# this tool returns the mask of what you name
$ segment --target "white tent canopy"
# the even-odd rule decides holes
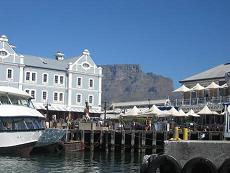
[[[228,88],[229,87],[227,83],[226,83],[222,85],[221,84],[221,88]]]
[[[206,87],[204,88],[207,89],[217,89],[222,87],[218,85],[214,82],[213,82]]]
[[[128,111],[122,116],[138,116],[140,114],[140,110],[135,106],[130,110]]]
[[[191,109],[190,108],[189,112],[186,113],[188,116],[199,117],[201,116],[197,114]]]
[[[181,109],[177,112],[179,112],[179,116],[181,117],[185,117],[189,115],[185,114],[185,112]]]
[[[206,89],[198,83],[192,88],[190,89],[193,91],[198,91]]]
[[[169,112],[171,116],[176,116],[176,117],[181,115],[179,113],[173,106],[168,112]]]
[[[190,89],[184,85],[182,85],[182,86],[173,91],[174,92],[186,92],[190,91]]]
[[[151,108],[143,113],[145,115],[159,115],[163,112],[155,105],[154,104]]]
[[[212,111],[209,109],[207,105],[205,105],[203,109],[196,114],[203,115],[217,115],[218,113],[214,111]]]

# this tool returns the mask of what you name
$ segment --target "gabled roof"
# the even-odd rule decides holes
[[[184,79],[179,82],[182,82],[193,81],[207,79],[223,78],[225,77],[225,73],[229,72],[230,70],[230,63],[225,63],[227,64],[222,64],[208,70],[194,75]]]
[[[55,59],[46,58],[42,57],[27,55],[23,55],[24,57],[24,62],[26,66],[29,66],[41,68],[53,69],[57,70],[61,70],[65,71],[68,67],[68,63],[72,62],[73,64],[77,59],[81,58],[79,57],[67,58],[61,61],[59,61]]]

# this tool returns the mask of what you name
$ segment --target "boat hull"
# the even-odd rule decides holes
[[[42,130],[38,130],[34,131],[18,131],[4,132],[0,132],[0,154],[20,155],[25,156],[29,155],[35,145],[40,137],[42,133]]]

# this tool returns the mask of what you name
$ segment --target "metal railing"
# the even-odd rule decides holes
[[[187,106],[192,105],[209,104],[218,104],[229,103],[230,101],[230,94],[229,96],[225,96],[213,97],[206,97],[198,98],[182,99],[176,99],[172,101],[171,102],[172,105],[177,106],[185,106],[183,105]]]

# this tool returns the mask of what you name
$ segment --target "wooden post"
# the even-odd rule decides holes
[[[168,140],[168,132],[166,131],[163,132],[164,137],[164,141],[167,140]]]
[[[208,132],[209,134],[209,140],[212,140],[212,134],[213,136],[212,132]]]
[[[126,131],[122,130],[122,134],[120,135],[122,135],[121,144],[121,150],[124,149],[125,149],[125,132]]]
[[[100,149],[104,148],[103,147],[103,131],[101,129],[100,134]]]
[[[84,141],[85,143],[85,135],[84,130],[81,130],[81,143],[82,147],[81,147],[83,151],[85,147],[84,148],[85,144]]]
[[[134,150],[135,142],[135,131],[133,129],[131,132],[131,152],[135,151]]]
[[[139,130],[138,135],[138,151],[140,154],[141,150],[141,140],[142,134]]]
[[[146,138],[146,133],[147,132],[143,131],[142,132],[141,138],[142,136],[141,142],[142,140],[141,145],[141,149],[142,147],[141,151],[144,152],[145,152],[145,148]]]
[[[91,150],[94,150],[94,130],[91,130],[91,134],[90,145]]]
[[[156,134],[158,134],[154,131],[153,130],[152,137],[152,150],[153,154],[156,154],[156,138],[157,140]]]
[[[106,137],[105,135],[106,140],[105,143],[106,141],[105,147],[106,145],[106,152],[108,152],[108,131],[105,131],[105,133]]]
[[[115,143],[115,131],[113,129],[111,132],[111,151],[114,151]]]

